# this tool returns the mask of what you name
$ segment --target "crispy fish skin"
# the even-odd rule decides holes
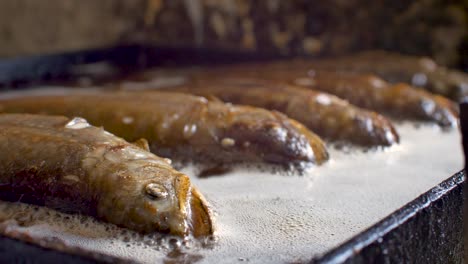
[[[82,94],[78,95],[26,97],[0,101],[0,111],[56,114],[85,117],[92,125],[102,126],[107,130],[132,142],[142,137],[149,141],[151,150],[158,155],[179,160],[192,160],[209,163],[222,164],[230,164],[240,162],[267,162],[285,165],[312,163],[321,164],[329,158],[324,143],[316,136],[282,114],[248,106],[234,106],[215,101],[209,101],[202,97],[179,93],[156,92],[151,94],[123,93]]]
[[[445,96],[454,100],[459,101],[468,95],[468,74],[441,66],[431,59],[427,57],[421,57],[405,55],[379,50],[372,50],[358,53],[351,55],[308,62],[296,60],[295,64],[307,64],[316,69],[320,69],[344,71],[349,71],[357,73],[373,73],[391,83],[409,83],[415,86],[425,88],[430,91]]]
[[[220,79],[212,78],[194,81],[183,86],[167,88],[161,90],[186,92],[207,97],[214,96],[226,102],[249,105],[279,111],[300,122],[322,137],[337,141],[349,142],[365,146],[389,146],[399,142],[399,136],[389,120],[377,113],[360,109],[335,96],[328,94],[298,87],[270,82],[244,78]]]
[[[286,83],[332,94],[344,99],[357,106],[402,119],[424,120],[434,122],[443,127],[456,127],[458,123],[458,109],[454,102],[444,97],[432,94],[422,89],[416,88],[406,84],[400,84],[392,85],[372,74],[358,74],[346,72],[335,72],[320,70],[312,70],[309,64],[298,64],[294,62],[282,62],[255,64],[243,64],[214,69],[206,68],[176,72],[172,74],[182,76],[188,81],[208,79],[211,75],[220,78],[251,78],[272,81],[279,83]],[[161,74],[155,73],[139,76],[140,79],[153,77],[160,78]]]
[[[404,119],[424,120],[435,122],[442,127],[456,127],[458,124],[458,110],[455,103],[441,96],[432,94],[428,92],[403,83],[392,85],[373,75],[367,75],[347,73],[338,73],[319,71],[314,72],[310,72],[311,77],[295,79],[294,83],[306,87],[331,93],[343,98],[356,105],[361,107],[370,109]]]
[[[140,232],[165,232],[180,236],[192,233],[200,235],[209,235],[213,233],[212,220],[205,201],[196,189],[191,186],[188,176],[174,170],[166,161],[123,140],[99,128],[91,126],[82,118],[69,119],[65,117],[21,114],[0,114],[0,150],[5,154],[0,161],[0,196],[4,199],[27,202],[43,205],[66,212],[86,214],[108,222]],[[204,222],[192,220],[192,214],[205,220]]]

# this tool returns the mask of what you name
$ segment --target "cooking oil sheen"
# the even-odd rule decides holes
[[[0,230],[7,233],[14,231],[26,233],[35,238],[54,238],[68,245],[145,263],[153,263],[165,260],[196,261],[200,263],[238,263],[244,261],[251,263],[279,263],[304,262],[337,246],[363,231],[460,170],[464,167],[459,130],[443,131],[436,126],[407,122],[395,124],[401,138],[401,144],[392,147],[365,151],[349,146],[339,148],[329,147],[331,159],[325,165],[312,167],[304,173],[283,173],[253,168],[239,168],[222,175],[200,178],[195,177],[197,168],[189,166],[182,169],[210,202],[215,213],[217,229],[216,240],[208,243],[187,239],[183,240],[159,235],[143,235],[100,222],[89,217],[63,214],[49,209],[17,203],[0,202]]]

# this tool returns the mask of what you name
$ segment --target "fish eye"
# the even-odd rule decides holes
[[[146,185],[145,190],[146,194],[151,197],[149,198],[156,199],[161,199],[166,198],[168,194],[166,188],[165,188],[159,184],[155,183],[150,183]]]

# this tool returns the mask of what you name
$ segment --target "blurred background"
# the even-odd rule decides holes
[[[97,1],[51,0],[47,1],[17,0],[0,2],[0,57],[6,58],[42,54],[47,54],[131,44],[161,45],[214,48],[237,51],[254,51],[258,53],[288,55],[336,55],[364,49],[386,49],[408,54],[429,55],[442,65],[467,69],[468,65],[468,0],[378,0],[374,1],[354,0],[341,0],[321,1],[293,0],[289,1],[269,0],[258,1],[252,0],[105,0]]]

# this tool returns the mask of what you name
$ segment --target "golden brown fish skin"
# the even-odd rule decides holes
[[[182,236],[191,233],[202,235],[211,235],[213,230],[211,216],[208,211],[206,203],[196,189],[190,185],[190,181],[187,176],[175,170],[162,159],[96,127],[90,126],[85,120],[76,118],[72,120],[61,116],[49,116],[18,114],[0,114],[0,151],[4,154],[0,162],[0,196],[4,199],[27,202],[43,205],[66,212],[86,214],[108,222],[140,232],[164,232]],[[192,219],[192,214],[202,218],[210,218],[203,223]],[[201,202],[195,205],[192,201],[192,193],[197,193],[195,198]]]
[[[337,141],[348,142],[365,146],[389,146],[399,142],[399,136],[389,120],[377,113],[360,109],[337,97],[332,95],[303,88],[272,82],[241,78],[223,79],[212,78],[194,81],[186,85],[159,90],[186,92],[207,97],[214,96],[226,102],[248,105],[279,111],[300,122],[322,137]]]
[[[458,102],[468,95],[468,74],[441,66],[431,59],[427,57],[422,57],[405,55],[379,50],[372,50],[358,53],[351,55],[308,62],[304,60],[297,60],[294,64],[301,65],[307,65],[311,68],[338,71],[349,71],[357,73],[373,73],[391,83],[408,83],[418,87],[422,87],[434,93],[440,94]]]
[[[192,69],[173,73],[173,76],[183,76],[187,82],[208,79],[212,76],[219,78],[251,78],[272,81],[279,83],[287,83],[302,87],[333,94],[344,99],[357,106],[402,119],[422,120],[434,122],[443,127],[456,127],[458,123],[458,110],[456,104],[448,99],[405,84],[392,85],[374,75],[368,74],[357,74],[345,72],[335,72],[319,70],[310,70],[308,64],[298,64],[293,61],[289,63],[284,61],[280,62],[257,64],[245,64],[214,68]],[[145,75],[139,75],[140,79],[153,77],[161,78],[161,74],[156,72]]]
[[[319,71],[314,71],[311,77],[296,79],[294,82],[299,85],[334,94],[349,101],[354,104],[361,107],[388,114],[401,119],[407,119],[422,120],[436,122],[439,126],[447,128],[458,126],[458,111],[455,103],[441,96],[435,95],[428,92],[403,83],[392,85],[373,75],[359,75],[347,73],[338,73]]]
[[[214,101],[209,101],[202,97],[178,93],[156,92],[151,94],[121,93],[108,93],[83,95],[26,97],[0,101],[0,111],[56,114],[85,117],[93,125],[102,126],[107,130],[132,142],[143,137],[149,141],[151,150],[158,155],[179,160],[192,160],[204,163],[227,164],[242,162],[256,163],[267,162],[290,166],[311,163],[321,164],[329,157],[323,142],[319,138],[300,130],[297,124],[282,114],[248,106],[234,106]]]

